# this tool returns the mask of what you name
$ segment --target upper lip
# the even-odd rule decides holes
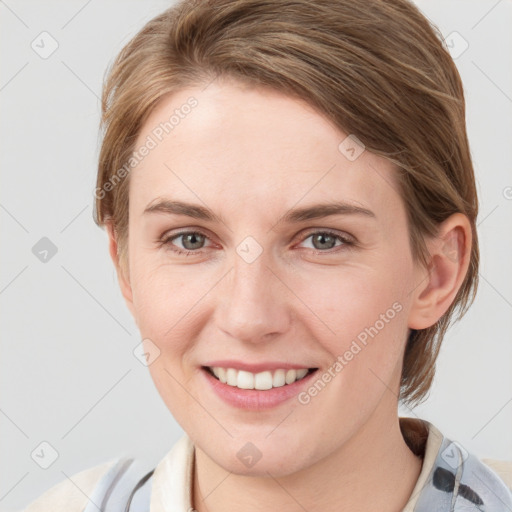
[[[267,370],[288,369],[304,369],[317,368],[314,366],[310,366],[306,364],[297,364],[273,361],[257,363],[248,363],[240,361],[230,360],[218,360],[205,363],[203,366],[209,367],[213,367],[234,368],[232,369],[247,371],[253,373],[259,373]]]

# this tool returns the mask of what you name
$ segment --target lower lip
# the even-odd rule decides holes
[[[265,390],[246,390],[231,386],[223,383],[210,374],[208,370],[201,368],[202,372],[215,393],[225,402],[232,406],[243,409],[258,410],[269,409],[277,406],[298,395],[303,388],[307,387],[310,381],[317,372],[317,370],[307,375],[302,379],[291,384]]]

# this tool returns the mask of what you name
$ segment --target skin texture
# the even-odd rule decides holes
[[[121,290],[142,334],[159,348],[160,354],[148,368],[165,405],[196,445],[193,505],[198,512],[327,510],[358,511],[374,509],[377,503],[380,511],[400,511],[409,499],[422,465],[407,447],[398,428],[397,403],[403,353],[409,328],[425,328],[436,322],[451,304],[466,272],[471,241],[469,221],[457,213],[440,225],[439,238],[426,241],[433,261],[428,270],[415,263],[411,254],[405,207],[398,192],[392,163],[367,151],[351,162],[337,147],[347,136],[307,104],[267,89],[249,87],[227,79],[215,81],[208,86],[191,87],[165,97],[152,112],[140,132],[135,148],[142,146],[154,129],[192,96],[199,104],[130,172],[128,265],[120,265],[114,229],[109,224],[110,252],[118,271]],[[225,404],[207,385],[200,368],[207,360],[232,359],[253,363],[280,361],[327,370],[361,332],[374,323],[397,302],[402,308],[306,406],[294,398],[266,411],[247,411]],[[290,209],[339,200],[371,210],[375,216],[348,214],[288,223],[281,219]],[[147,205],[164,198],[189,202],[209,208],[223,219],[220,223],[164,213],[143,213]],[[237,253],[237,246],[250,235],[264,251],[250,264]],[[170,249],[191,249],[185,237],[169,238],[179,230],[199,231],[207,237],[194,242],[197,253],[181,256]],[[247,442],[253,442],[263,457],[249,469],[236,455]],[[334,237],[315,247],[311,234],[328,229],[356,241],[348,246]]]

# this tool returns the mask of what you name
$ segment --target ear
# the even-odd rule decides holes
[[[128,269],[127,267],[126,260],[124,262],[120,260],[117,235],[113,223],[110,221],[105,224],[109,240],[109,252],[115,267],[121,291],[129,310],[134,318],[136,318],[134,313],[133,298]]]
[[[417,282],[421,284],[415,289],[412,305],[409,314],[408,328],[420,330],[434,325],[450,307],[466,275],[469,266],[472,243],[472,234],[471,225],[468,218],[460,213],[454,213],[440,225],[437,237],[427,239],[427,245],[430,255],[430,264],[428,269],[423,268],[417,272]]]

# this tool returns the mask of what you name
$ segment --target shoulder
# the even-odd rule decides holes
[[[481,462],[488,466],[493,472],[497,474],[510,490],[512,490],[512,461],[492,459],[481,459]]]
[[[461,444],[446,437],[431,423],[425,420],[408,418],[400,421],[404,438],[413,452],[423,458],[422,470],[412,494],[413,497],[405,510],[419,512],[429,512],[433,510],[451,510],[450,503],[456,510],[483,509],[495,512],[508,510],[512,510],[512,461],[480,458],[466,450]]]
[[[474,467],[471,471],[466,470],[467,476],[471,473],[474,478],[476,469],[486,479],[499,481],[512,492],[512,461],[486,458],[480,458],[464,449],[461,444],[448,438],[430,422],[416,418],[400,417],[400,425],[404,438],[415,455],[421,455],[427,462],[427,468],[434,467],[440,463],[444,462],[448,464],[448,469],[455,469],[460,465],[464,468],[467,457],[469,466]]]
[[[45,492],[29,504],[22,512],[41,512],[50,510],[53,512],[82,512],[89,503],[89,497],[104,475],[117,464],[118,458],[90,468],[76,474],[58,483]]]
[[[498,461],[491,459],[481,459],[473,453],[469,452],[459,443],[445,437],[442,442],[433,467],[430,495],[426,497],[433,497],[436,492],[439,497],[448,492],[453,494],[453,500],[462,507],[471,504],[475,506],[482,507],[486,510],[499,511],[512,510],[512,493],[510,477],[510,471],[512,464],[508,461]]]

